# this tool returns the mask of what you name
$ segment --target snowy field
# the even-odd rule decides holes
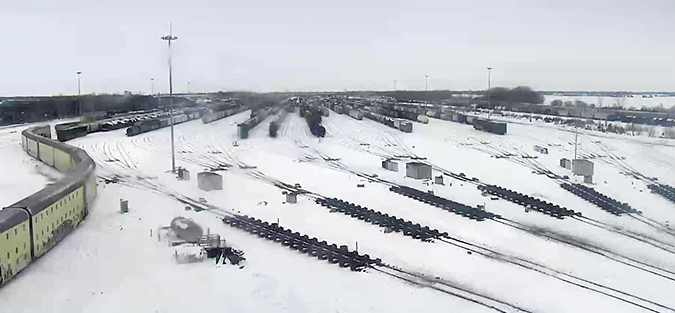
[[[570,101],[574,102],[576,100],[582,101],[589,104],[594,104],[597,106],[610,106],[618,104],[626,108],[634,107],[634,108],[639,109],[645,106],[649,108],[657,107],[662,104],[667,109],[675,105],[675,97],[662,97],[642,98],[642,96],[637,95],[631,98],[608,97],[586,96],[567,96],[545,95],[544,104],[549,104],[554,100],[558,99],[564,101]]]
[[[99,183],[99,197],[87,220],[60,244],[0,291],[0,307],[8,311],[113,312],[177,312],[210,310],[260,312],[675,312],[675,230],[670,230],[675,205],[647,189],[645,181],[622,174],[630,170],[675,186],[675,141],[587,132],[580,135],[579,154],[595,160],[595,189],[643,212],[643,216],[614,216],[560,188],[557,182],[534,171],[542,167],[561,175],[572,175],[557,165],[561,157],[572,158],[574,133],[554,125],[521,121],[509,124],[508,135],[501,136],[475,131],[471,126],[434,119],[427,125],[416,123],[410,135],[366,119],[359,121],[333,112],[323,120],[328,136],[320,140],[312,136],[303,118],[290,113],[275,139],[268,137],[269,116],[242,141],[236,138],[236,123],[248,119],[248,111],[208,124],[197,120],[175,126],[177,165],[191,170],[192,181],[178,181],[170,172],[169,128],[126,138],[124,130],[93,134],[69,142],[87,151],[98,164],[98,174],[105,179],[118,178],[119,183]],[[346,245],[401,269],[448,283],[470,293],[455,296],[435,290],[429,281],[406,282],[374,269],[355,273],[223,224],[217,211],[188,212],[175,196],[207,200],[209,204],[226,211],[250,215],[338,245]],[[174,249],[150,233],[177,216],[190,217],[205,228],[226,238],[229,245],[244,251],[247,260],[243,268],[212,263],[176,264],[173,257]],[[465,174],[486,183],[500,185],[583,213],[585,218],[556,219],[503,200],[492,200],[482,195],[475,185],[445,177],[445,185],[432,185],[405,177],[404,162],[399,163],[399,173],[380,168],[382,158],[393,156],[424,156],[439,176],[441,171]],[[323,208],[302,195],[296,204],[286,204],[282,191],[272,183],[281,181],[327,197],[335,197],[446,232],[458,241],[422,242]],[[501,215],[506,220],[475,221],[388,191],[389,185],[378,181],[406,185],[472,206],[485,205],[486,210]],[[197,189],[197,172],[220,167],[225,190],[208,192]],[[537,155],[532,145],[546,146],[551,153],[532,160],[521,157]],[[119,214],[119,199],[129,199],[130,213]],[[366,180],[361,174],[378,175],[378,180]],[[471,253],[470,245],[490,253]],[[514,157],[494,158],[507,153]]]
[[[47,185],[55,181],[62,176],[61,173],[45,164],[31,157],[22,150],[20,132],[32,125],[16,126],[0,127],[0,163],[4,172],[0,176],[0,202],[4,206],[10,205],[43,188]]]

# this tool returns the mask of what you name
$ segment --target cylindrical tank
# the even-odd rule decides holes
[[[170,226],[171,228],[178,238],[182,239],[190,243],[195,243],[198,241],[199,237],[203,235],[203,231],[201,227],[192,220],[182,217],[175,217],[171,222]]]

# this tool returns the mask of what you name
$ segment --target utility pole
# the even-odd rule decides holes
[[[154,96],[154,78],[151,78],[151,96]]]
[[[578,139],[578,129],[579,128],[575,129],[575,144],[574,155],[574,159],[577,159],[577,155]]]
[[[166,40],[168,42],[169,62],[169,89],[170,97],[169,108],[170,112],[171,144],[172,171],[172,173],[176,173],[175,164],[175,159],[174,136],[174,121],[173,108],[172,85],[172,62],[171,49],[170,51],[171,46],[171,42],[177,40],[177,37],[172,35],[172,24],[170,24],[170,31],[169,35],[161,37],[162,40]]]
[[[491,69],[493,68],[489,67],[487,68],[488,72],[488,87],[487,91],[488,101],[488,120],[490,120],[490,116],[491,112],[490,110],[491,104]]]
[[[82,114],[81,95],[81,76],[82,72],[81,71],[77,71],[78,79],[78,116],[81,116]]]

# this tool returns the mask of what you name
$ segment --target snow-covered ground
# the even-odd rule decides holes
[[[634,107],[638,109],[642,108],[644,106],[651,108],[657,107],[662,104],[665,108],[669,108],[675,105],[675,97],[660,97],[644,98],[640,96],[628,97],[605,97],[583,96],[564,96],[548,95],[543,97],[545,98],[544,104],[549,104],[554,100],[558,99],[564,101],[573,101],[577,100],[585,102],[589,104],[594,104],[597,106],[608,106],[617,105],[617,104],[626,108]]]
[[[429,275],[506,305],[495,308],[507,312],[668,312],[675,308],[671,290],[675,287],[675,237],[665,224],[673,220],[674,204],[648,191],[645,182],[622,174],[629,169],[675,186],[675,141],[581,132],[579,154],[594,157],[596,190],[626,202],[644,213],[642,217],[614,216],[560,188],[554,180],[532,172],[534,167],[543,167],[561,175],[571,174],[557,165],[561,157],[572,158],[574,135],[570,130],[544,123],[512,122],[506,137],[475,131],[471,126],[433,119],[426,126],[416,122],[413,134],[406,134],[369,120],[360,121],[332,112],[324,121],[328,137],[317,140],[297,113],[289,114],[276,139],[268,138],[269,117],[251,132],[248,140],[237,140],[236,123],[247,119],[249,111],[206,125],[197,120],[176,126],[177,165],[191,170],[191,181],[178,181],[170,172],[169,128],[126,138],[123,130],[93,134],[69,142],[86,150],[98,164],[98,174],[105,178],[119,177],[120,183],[100,183],[99,198],[87,221],[50,252],[0,291],[0,306],[10,311],[140,311],[177,312],[189,310],[320,312],[484,312],[496,309],[397,279],[373,269],[354,273],[222,224],[215,211],[189,212],[173,196],[207,199],[208,203],[226,211],[247,214],[340,245],[360,251],[406,271]],[[477,178],[486,183],[497,184],[582,212],[589,220],[569,218],[559,220],[502,200],[494,201],[482,196],[475,185],[445,177],[446,185],[430,185],[405,177],[403,161],[395,173],[380,168],[382,158],[397,155],[426,157],[436,168]],[[442,241],[422,242],[328,210],[301,196],[296,204],[289,204],[273,182],[300,183],[303,189],[328,197],[335,197],[446,232],[451,236],[493,252],[484,256]],[[229,244],[246,252],[246,266],[215,265],[212,261],[196,264],[175,264],[172,248],[149,233],[177,216],[190,217],[209,231],[223,235]],[[366,180],[356,173],[376,174],[382,180],[409,186],[473,206],[483,203],[488,211],[502,215],[508,223],[489,220],[478,222],[388,191],[388,185]],[[196,174],[206,168],[223,168],[224,191],[205,192],[197,189]],[[533,144],[546,146],[550,153],[534,159],[491,157],[495,154],[535,155]],[[119,198],[129,199],[131,213],[119,214]]]
[[[22,150],[20,132],[32,125],[0,127],[0,164],[2,164],[2,175],[0,175],[0,202],[3,206],[8,206],[28,196],[60,178],[62,174],[45,164],[31,157]]]

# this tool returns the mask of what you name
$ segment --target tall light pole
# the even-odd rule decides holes
[[[425,75],[425,92],[429,91],[428,90],[428,75]]]
[[[190,94],[190,83],[188,80],[187,85],[187,93]]]
[[[154,78],[149,79],[151,80],[151,96],[154,96]]]
[[[171,42],[177,40],[177,37],[172,35],[172,24],[170,24],[170,31],[169,35],[161,37],[162,40],[166,40],[168,42],[169,74],[169,85],[170,101],[169,105],[170,115],[171,150],[172,166],[172,172],[174,173],[176,172],[175,165],[175,159],[174,136],[174,123],[173,108],[172,85],[172,62],[171,49],[170,51],[171,46]]]
[[[393,88],[394,91],[396,91],[396,85],[397,81],[395,78],[393,82],[394,83]]]
[[[81,99],[81,76],[82,72],[81,71],[77,71],[78,79],[78,116],[81,116],[82,112]]]
[[[488,86],[487,90],[488,102],[488,120],[490,119],[490,115],[491,113],[490,109],[491,95],[491,67],[489,67],[487,68],[488,72]]]

